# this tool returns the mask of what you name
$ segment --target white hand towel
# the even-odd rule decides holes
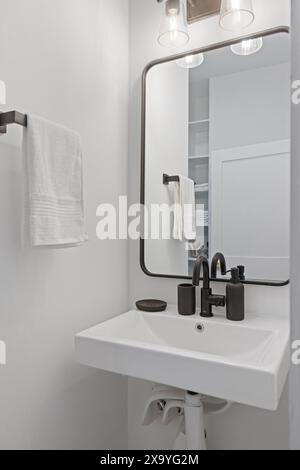
[[[58,125],[29,114],[27,127],[24,131],[23,146],[23,156],[25,168],[25,198],[26,202],[25,213],[25,227],[28,232],[31,245],[35,247],[55,247],[60,248],[80,245],[86,241],[87,237],[84,227],[83,193],[82,170],[82,153],[81,138],[77,133]]]
[[[196,220],[195,197],[194,181],[184,176],[179,176],[179,183],[175,182],[175,199],[174,222],[174,228],[173,233],[174,239],[180,240],[191,241],[196,240]]]

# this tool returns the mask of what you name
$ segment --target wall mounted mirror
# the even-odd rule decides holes
[[[259,37],[245,38],[245,42],[225,43],[186,54],[153,62],[146,67],[143,77],[143,105],[141,201],[150,212],[151,206],[164,204],[171,206],[174,200],[173,183],[163,185],[163,175],[186,176],[195,182],[197,243],[192,245],[173,238],[141,239],[141,266],[148,275],[161,277],[190,278],[197,255],[203,254],[210,259],[217,252],[224,253],[229,268],[238,265],[246,266],[246,283],[279,286],[287,284],[289,277],[290,174],[290,38],[286,29],[262,32]],[[170,213],[170,224],[175,223]]]

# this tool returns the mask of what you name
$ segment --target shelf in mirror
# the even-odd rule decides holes
[[[200,138],[190,140],[189,146],[188,155],[192,157],[204,157],[208,158],[209,152],[209,143],[208,134],[205,138],[202,138],[204,134],[197,134],[197,137],[200,136]]]
[[[192,126],[203,126],[207,127],[209,124],[210,120],[208,119],[203,119],[199,120],[189,121],[189,125]]]
[[[188,157],[190,161],[191,160],[207,160],[209,159],[209,155],[207,154],[203,154],[205,155],[194,155],[194,156],[192,155]]]
[[[199,185],[198,188],[196,184],[195,188],[195,193],[208,193],[209,191],[209,189],[208,184],[206,185]]]

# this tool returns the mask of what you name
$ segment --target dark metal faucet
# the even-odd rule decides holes
[[[227,267],[225,258],[223,254],[219,252],[214,255],[214,256],[211,263],[211,278],[212,280],[217,279],[217,271],[218,263],[220,263],[221,273],[222,276],[225,276],[226,274],[231,272],[231,269],[227,271]],[[245,266],[239,265],[237,268],[239,272],[239,278],[241,281],[245,281],[246,277],[245,276]]]
[[[227,274],[227,270],[226,261],[224,255],[221,253],[216,253],[213,258],[212,260],[211,267],[211,277],[212,279],[216,279],[217,277],[217,271],[218,263],[220,263],[221,271],[222,276],[225,276]]]
[[[200,316],[208,318],[213,317],[212,306],[220,307],[224,307],[226,303],[226,299],[225,296],[217,295],[213,295],[210,287],[209,264],[208,260],[204,256],[199,256],[196,262],[194,267],[193,278],[193,286],[200,286],[200,279],[201,269],[203,266],[203,287],[201,290],[201,311]]]

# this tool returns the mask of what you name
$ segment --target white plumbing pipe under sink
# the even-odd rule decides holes
[[[206,440],[205,419],[205,414],[212,414],[216,415],[221,414],[229,410],[233,403],[200,394],[160,385],[154,385],[151,396],[147,401],[143,418],[143,425],[147,426],[159,419],[162,425],[167,425],[173,421],[177,416],[182,416],[178,430],[178,434],[174,444],[174,449],[179,449],[184,439],[184,447],[188,450],[207,450]]]
[[[193,394],[189,392],[186,392],[184,405],[185,423],[187,450],[207,450],[204,420],[204,407],[200,394]]]

